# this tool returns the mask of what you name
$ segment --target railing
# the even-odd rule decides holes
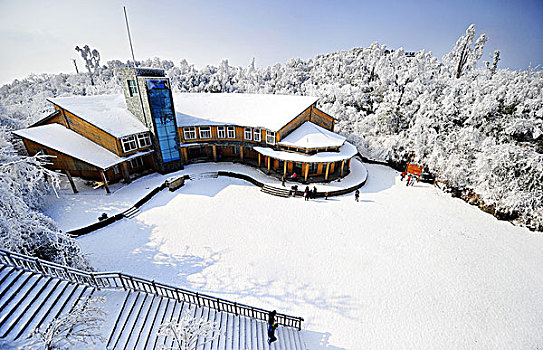
[[[92,273],[79,270],[47,261],[0,249],[0,263],[11,266],[17,267],[81,284],[85,284],[97,288],[112,288],[144,292],[172,299],[191,303],[202,307],[206,307],[242,316],[263,320],[267,320],[269,311],[262,309],[186,290],[160,283],[121,273],[113,272]],[[295,328],[301,331],[302,318],[277,313],[276,320],[279,325]]]

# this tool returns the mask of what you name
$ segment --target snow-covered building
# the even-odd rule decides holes
[[[349,172],[351,159],[357,152],[355,147],[347,142],[344,137],[333,132],[336,119],[316,108],[316,97],[254,94],[172,94],[170,82],[161,69],[139,68],[122,68],[119,73],[125,95],[75,96],[48,99],[56,108],[53,113],[28,128],[16,131],[15,135],[21,137],[29,154],[41,152],[53,156],[51,168],[64,171],[67,175],[103,181],[108,191],[108,182],[123,179],[127,182],[136,174],[154,170],[165,173],[181,169],[184,164],[202,161],[238,161],[262,168],[269,174],[293,176],[303,182],[326,181],[344,176]]]

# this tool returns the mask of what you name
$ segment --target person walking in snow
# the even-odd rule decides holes
[[[308,201],[309,199],[310,191],[309,186],[306,186],[304,193],[304,197],[305,201]]]
[[[317,189],[315,185],[313,188],[312,194],[312,198],[315,199],[317,198]]]
[[[407,180],[406,186],[409,186],[409,184],[411,180],[411,176],[409,173]]]
[[[285,186],[285,175],[283,175],[281,179],[282,185],[284,188]]]
[[[405,177],[406,173],[404,170],[401,174],[401,180],[402,182]]]
[[[358,202],[359,202],[359,199],[360,193],[358,189],[355,191],[355,201]]]
[[[329,192],[325,192],[325,200],[329,200],[328,199]]]
[[[275,310],[268,312],[268,344],[270,344],[275,341],[277,340],[277,338],[274,333],[278,326],[275,320],[276,312]]]

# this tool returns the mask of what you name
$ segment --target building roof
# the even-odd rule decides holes
[[[234,125],[268,129],[276,132],[317,101],[317,97],[264,94],[210,93],[178,93],[173,95],[174,104],[178,126],[223,125]],[[137,133],[149,131],[144,124],[139,121],[127,108],[124,95],[98,95],[94,96],[78,96],[51,98],[49,101],[97,127],[117,138]]]
[[[152,150],[143,152],[139,152],[128,157],[120,157],[99,145],[60,124],[50,124],[18,130],[13,132],[16,135],[32,141],[49,148],[104,170],[131,159],[137,157],[153,152]]]
[[[286,161],[309,163],[322,163],[335,162],[349,159],[356,155],[358,152],[355,146],[345,141],[342,147],[341,145],[339,152],[320,152],[312,155],[308,155],[301,153],[282,151],[277,151],[267,147],[254,147],[253,149],[262,155],[281,160]]]
[[[133,115],[127,108],[124,95],[98,95],[94,96],[76,96],[53,98],[47,100],[64,109],[95,126],[113,136],[119,138],[125,136],[148,131],[148,128]]]
[[[307,121],[293,131],[278,143],[278,145],[308,149],[315,148],[340,147],[345,142],[346,138],[342,136],[321,127],[311,122]]]
[[[173,95],[174,103],[177,116],[177,126],[222,125],[230,125],[245,126],[268,129],[276,132],[317,101],[317,97],[283,95],[261,94],[219,93],[185,93]]]

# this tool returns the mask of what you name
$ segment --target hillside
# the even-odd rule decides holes
[[[177,64],[157,58],[140,62],[139,65],[164,68],[176,90],[182,92],[228,92],[312,95],[320,98],[318,106],[338,119],[336,130],[349,138],[366,157],[387,162],[397,168],[409,160],[424,164],[444,188],[502,219],[507,219],[536,230],[543,230],[543,72],[539,70],[515,71],[496,69],[497,60],[483,68],[477,66],[486,39],[482,36],[477,40],[471,26],[456,44],[451,52],[440,60],[428,52],[406,53],[402,49],[392,50],[376,43],[367,48],[359,48],[322,55],[306,60],[292,59],[284,63],[259,69],[253,62],[246,67],[232,67],[226,59],[218,65],[198,69],[183,59]],[[3,162],[19,159],[11,145],[9,131],[28,125],[50,112],[52,108],[45,98],[64,95],[90,95],[121,92],[115,69],[126,64],[119,61],[111,61],[101,68],[93,87],[87,74],[32,75],[25,79],[0,87],[0,121]]]

